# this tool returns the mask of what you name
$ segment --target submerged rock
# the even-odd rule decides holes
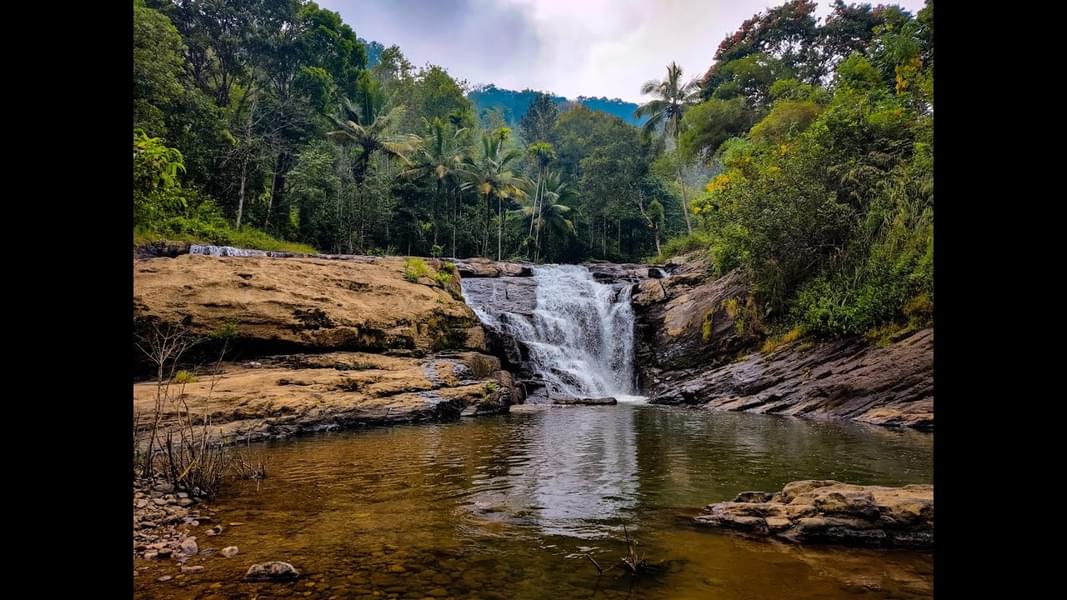
[[[932,485],[909,485],[901,487],[864,486],[847,484],[829,480],[809,480],[789,483],[779,493],[743,492],[732,501],[707,505],[704,514],[694,517],[698,525],[734,530],[757,536],[773,537],[796,543],[835,543],[866,546],[932,548],[934,544],[934,505]]]
[[[223,548],[220,552],[221,555],[226,558],[231,558],[239,553],[239,550],[237,546],[230,546]]]
[[[295,567],[287,562],[277,561],[264,562],[266,563],[252,564],[244,577],[247,580],[277,580],[294,579],[299,577],[299,573]]]
[[[188,555],[196,555],[198,552],[198,545],[195,537],[189,537],[182,541],[179,547],[182,552]]]

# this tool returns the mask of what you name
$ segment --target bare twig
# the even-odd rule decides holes
[[[603,569],[599,563],[588,553],[584,555],[588,560],[592,562],[595,567],[600,575],[604,574],[603,573]]]

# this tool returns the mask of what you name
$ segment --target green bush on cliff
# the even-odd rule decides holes
[[[407,281],[415,283],[422,277],[429,277],[432,271],[425,262],[419,258],[408,258],[405,263],[404,277]]]
[[[447,288],[451,284],[452,280],[452,274],[442,270],[437,272],[434,277],[435,282],[443,288]]]

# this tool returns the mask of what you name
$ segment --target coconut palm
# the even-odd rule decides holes
[[[527,149],[527,154],[536,162],[538,169],[538,178],[536,184],[535,198],[533,204],[534,216],[530,220],[530,227],[528,238],[534,238],[534,224],[539,218],[541,210],[541,196],[547,167],[556,157],[554,150],[551,144],[544,142],[538,142],[529,145]]]
[[[415,151],[421,143],[421,139],[417,136],[409,134],[395,134],[391,133],[404,114],[404,106],[396,106],[386,114],[375,114],[374,103],[364,102],[363,107],[356,107],[347,98],[342,101],[346,119],[331,117],[339,129],[327,133],[327,137],[333,142],[355,148],[358,153],[352,164],[352,174],[356,184],[357,193],[362,197],[364,192],[364,185],[370,160],[377,153],[410,165],[409,155]],[[365,202],[360,202],[360,247],[362,247],[366,222],[364,212]],[[353,233],[350,227],[348,238],[349,252],[353,247]]]
[[[420,137],[409,134],[391,134],[392,130],[401,119],[405,111],[404,106],[397,106],[384,114],[373,114],[368,105],[359,109],[346,98],[343,103],[347,119],[331,118],[340,129],[326,133],[329,139],[340,144],[352,146],[359,150],[359,154],[353,164],[352,170],[356,183],[361,186],[365,179],[368,166],[373,154],[378,153],[396,159],[405,164],[410,164],[409,156],[417,149],[421,142]]]
[[[442,189],[451,187],[458,174],[458,169],[462,161],[461,145],[463,137],[467,130],[463,127],[450,133],[447,123],[436,117],[431,123],[424,118],[424,124],[430,132],[428,143],[419,149],[416,163],[403,174],[407,176],[424,177],[428,176],[433,178],[435,185],[433,212],[434,218],[433,245],[437,246],[438,238],[437,217],[439,201]],[[457,203],[453,194],[452,227],[452,255],[456,256],[456,237]]]
[[[491,200],[497,198],[498,232],[498,246],[497,259],[502,261],[502,244],[503,202],[508,199],[520,199],[525,197],[525,189],[528,185],[526,180],[516,175],[507,168],[510,163],[521,157],[522,153],[515,149],[504,149],[504,143],[508,137],[509,129],[501,128],[493,133],[482,133],[479,157],[465,157],[458,170],[464,180],[463,189],[475,190],[485,201],[486,213],[486,221],[483,238],[483,254],[488,254],[488,239],[489,217],[491,213]]]
[[[699,102],[700,85],[696,79],[683,83],[682,69],[673,61],[667,68],[667,76],[663,81],[651,80],[642,85],[641,93],[646,95],[653,94],[655,98],[640,106],[634,113],[638,118],[649,117],[642,128],[647,136],[660,129],[664,138],[670,138],[677,147],[683,114],[688,107]],[[692,233],[686,189],[682,176],[682,167],[679,161],[677,168],[677,174],[683,197],[683,211],[688,233]]]
[[[568,202],[576,196],[574,189],[565,182],[560,171],[548,171],[543,175],[539,197],[534,202],[522,207],[519,212],[531,221],[531,228],[534,232],[533,244],[534,250],[534,261],[539,260],[542,239],[550,232],[561,237],[574,234],[575,226],[571,217],[573,212],[570,206],[562,203]],[[543,231],[546,235],[542,236]]]

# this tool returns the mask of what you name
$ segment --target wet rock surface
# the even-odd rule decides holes
[[[245,575],[245,580],[258,581],[285,580],[297,579],[300,575],[299,571],[292,565],[286,562],[280,561],[272,561],[251,565]]]
[[[829,480],[793,481],[777,493],[743,492],[732,501],[707,505],[704,514],[694,517],[697,525],[733,530],[756,536],[772,537],[795,543],[829,543],[866,546],[932,549],[934,542],[934,505],[932,485],[909,485],[901,487],[864,486],[847,484]]]
[[[552,397],[552,404],[561,405],[577,405],[596,406],[617,405],[617,399],[612,397],[602,397],[598,398],[586,397]]]

